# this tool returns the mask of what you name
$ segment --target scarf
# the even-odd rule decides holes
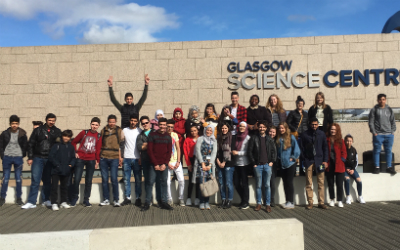
[[[203,131],[203,138],[205,142],[209,144],[214,144],[212,143],[216,140],[214,134],[214,127],[210,125],[209,125],[205,127]],[[208,128],[211,128],[212,129],[212,133],[211,136],[208,136],[207,137],[206,132]]]
[[[181,108],[177,107],[177,109],[176,107],[173,113],[173,121],[174,119],[177,123],[178,122],[186,119],[183,118],[183,112]],[[181,113],[181,117],[180,119],[176,119],[175,117],[175,113],[177,112],[180,112]]]
[[[158,123],[157,115],[159,114],[162,114],[164,118],[164,112],[160,109],[158,109],[155,113],[155,119]]]
[[[231,161],[231,149],[232,135],[230,131],[226,134],[222,134],[221,137],[221,139],[220,146],[223,152],[223,158],[225,162]]]
[[[248,127],[246,122],[242,121],[239,125],[241,124],[245,124],[246,126],[246,128],[244,132],[240,132],[239,129],[236,136],[236,150],[239,151],[241,150],[243,143],[248,134]]]
[[[199,115],[199,111],[200,112],[198,107],[195,105],[194,105],[190,107],[189,111],[189,115],[188,119],[193,123],[197,123],[196,124],[200,123],[200,119],[198,118],[193,118],[192,115],[193,111],[197,111]]]

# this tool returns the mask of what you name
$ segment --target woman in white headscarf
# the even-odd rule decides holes
[[[158,124],[158,120],[163,117],[164,117],[164,113],[163,110],[159,109],[155,112],[155,118],[150,121],[151,124],[151,128],[155,130],[158,130],[159,128]]]

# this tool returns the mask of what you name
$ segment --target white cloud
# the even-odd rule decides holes
[[[209,28],[212,30],[221,31],[227,28],[227,26],[225,23],[221,22],[217,22],[213,20],[210,16],[206,15],[202,16],[197,16],[193,17],[193,21],[195,24],[204,26]]]
[[[59,38],[63,36],[65,28],[78,28],[81,32],[80,42],[85,43],[116,43],[139,42],[154,42],[159,40],[153,34],[169,28],[176,28],[179,26],[176,14],[167,14],[164,8],[149,5],[141,6],[135,3],[126,3],[122,0],[16,0],[0,0],[0,14],[28,20],[36,18],[43,15],[46,17],[42,24],[45,32],[49,34],[54,38]]]
[[[312,21],[316,20],[314,16],[308,15],[289,15],[287,19],[290,21],[297,22],[301,22]]]

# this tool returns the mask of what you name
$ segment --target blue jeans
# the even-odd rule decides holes
[[[262,188],[263,186],[264,190],[266,205],[270,205],[271,192],[270,185],[270,181],[272,173],[272,167],[267,164],[263,165],[258,165],[254,170],[255,175],[256,179],[256,194],[257,204],[262,204],[261,200],[262,192]]]
[[[147,196],[147,186],[150,185],[150,179],[149,175],[150,169],[152,164],[148,161],[144,161],[142,160],[141,162],[142,166],[145,184],[145,188],[146,194]],[[160,183],[158,182],[156,182],[156,200],[159,201],[161,200],[161,190]],[[152,195],[152,191],[150,201],[153,199]]]
[[[35,157],[32,164],[31,169],[31,183],[30,190],[28,198],[28,203],[36,204],[40,185],[41,179],[43,183],[42,194],[42,201],[50,201],[51,185],[51,172],[52,166],[48,159],[46,158]]]
[[[351,175],[346,172],[345,173],[345,190],[347,197],[350,193],[350,177],[356,181],[358,194],[360,196],[362,196],[362,182],[357,180],[357,178],[361,178],[360,177],[356,169],[355,169],[353,174]]]
[[[384,150],[386,155],[386,159],[387,167],[388,168],[392,167],[392,148],[394,140],[394,135],[392,134],[388,134],[390,135],[381,135],[373,136],[373,155],[375,167],[379,167],[380,165],[380,154],[382,145],[383,143]]]
[[[200,198],[199,196],[200,203],[208,203],[209,201],[209,197],[203,197],[200,190],[200,185],[196,185],[196,189],[197,188],[200,195],[199,194]],[[196,183],[203,183],[203,178],[199,177],[196,178]],[[205,180],[206,181],[208,181],[207,177]]]
[[[150,203],[152,200],[152,192],[153,186],[155,182],[159,182],[160,186],[160,199],[157,197],[157,201],[161,201],[166,203],[168,202],[168,198],[167,189],[168,188],[167,183],[168,172],[166,168],[164,171],[157,171],[154,169],[154,165],[151,165],[148,169],[148,177],[149,181],[146,185],[146,203]],[[157,188],[156,186],[156,190],[157,192]]]
[[[100,161],[100,166],[102,178],[102,182],[103,196],[104,200],[108,200],[110,199],[109,190],[109,186],[108,182],[109,176],[109,172],[110,170],[111,177],[111,181],[113,192],[113,197],[114,201],[118,201],[119,199],[118,178],[117,180],[118,172],[119,159],[111,159],[101,158]]]
[[[71,188],[70,189],[71,193],[70,197],[74,200],[78,200],[79,198],[79,190],[80,184],[85,166],[86,166],[85,179],[84,200],[89,200],[91,194],[92,182],[93,177],[95,169],[96,161],[94,160],[88,160],[76,159],[76,163],[74,169],[74,174],[73,183]]]
[[[137,159],[124,158],[123,163],[124,176],[125,192],[125,197],[130,197],[131,195],[131,181],[130,183],[132,170],[134,175],[135,181],[135,191],[136,199],[140,198],[142,193],[142,186],[141,188],[142,182],[142,172],[141,167],[139,164],[139,160]]]
[[[16,186],[17,198],[21,198],[22,192],[22,178],[21,180],[23,165],[23,157],[17,157],[5,156],[4,155],[2,165],[3,163],[3,177],[1,191],[1,198],[6,198],[6,194],[8,189],[8,182],[9,182],[12,165],[14,165],[15,178],[16,182]]]
[[[219,168],[218,166],[218,179],[220,186],[221,199],[223,200],[227,199],[230,201],[234,200],[233,199],[234,190],[233,183],[233,176],[235,168],[233,167],[229,167]],[[226,196],[226,190],[228,191]]]

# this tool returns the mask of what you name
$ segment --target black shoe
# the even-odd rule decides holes
[[[124,183],[125,178],[123,178],[118,182],[120,183]]]
[[[127,198],[125,198],[123,202],[122,201],[121,206],[130,205],[131,204],[131,200]]]
[[[169,210],[173,210],[173,207],[168,204],[169,203],[161,202],[160,206],[161,204],[161,209]]]
[[[227,200],[222,200],[222,203],[217,207],[221,208],[225,208]]]
[[[227,200],[225,205],[224,209],[230,209],[232,205],[232,201]]]
[[[394,168],[395,167],[389,167],[391,168],[387,168],[386,171],[386,172],[391,174],[392,175],[398,174],[397,173]]]
[[[17,198],[16,204],[20,206],[24,205],[24,204],[21,198]]]
[[[373,174],[379,174],[380,172],[380,168],[375,168],[373,172]]]
[[[137,200],[136,198],[135,205],[135,206],[140,207],[141,207],[141,205],[142,203],[140,198],[138,198]]]
[[[238,208],[243,209],[248,209],[249,207],[249,203],[244,203]]]
[[[143,207],[142,206],[141,211],[146,211],[150,209],[150,204],[149,203],[145,203]]]
[[[5,198],[0,198],[0,206],[3,206],[5,203]]]
[[[275,207],[275,203],[271,201],[270,205],[271,207]]]
[[[84,200],[83,205],[85,207],[92,207],[92,204],[88,201],[90,200]]]
[[[161,200],[157,200],[157,204],[158,208],[161,208],[162,201]]]

